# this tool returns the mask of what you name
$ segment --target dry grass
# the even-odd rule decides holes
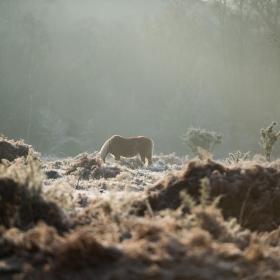
[[[82,192],[85,196],[106,183],[108,188],[104,194],[96,191],[84,206],[78,207],[75,199],[75,187],[79,174],[66,175],[62,178],[44,180],[41,173],[42,165],[40,161],[29,158],[18,160],[12,163],[0,165],[0,279],[162,279],[280,279],[280,240],[278,204],[278,191],[280,184],[280,162],[265,163],[241,162],[229,166],[211,161],[190,161],[182,171],[171,174],[145,190],[145,184],[137,191],[126,189],[119,191],[113,189],[125,180],[132,185],[135,180],[141,178],[149,180],[152,174],[149,170],[129,168],[129,164],[118,166],[121,174],[114,178],[81,179],[80,184],[88,188]],[[43,163],[45,169],[57,166],[65,170],[78,159],[70,160],[58,163]],[[42,192],[42,186],[58,190],[58,192]],[[63,193],[74,193],[65,198]],[[179,162],[168,157],[169,162]],[[111,166],[103,165],[104,170]],[[215,199],[222,194],[220,200]]]
[[[67,228],[67,222],[62,211],[57,204],[46,200],[42,195],[41,191],[42,177],[39,161],[30,157],[25,160],[19,160],[8,166],[4,165],[0,165],[0,224],[6,228],[16,227],[23,230],[33,227],[38,221],[43,221],[50,225],[54,226],[58,231],[65,231]]]
[[[11,140],[2,135],[0,135],[0,160],[4,159],[10,161],[12,161],[20,157],[26,157],[31,153],[35,153],[30,145],[25,144],[23,140],[17,141]]]
[[[236,165],[226,166],[209,160],[205,161],[200,161],[196,160],[189,163],[183,171],[176,175],[169,176],[155,185],[154,187],[150,188],[147,197],[151,206],[154,211],[159,211],[165,209],[177,209],[182,203],[181,192],[186,191],[195,201],[199,201],[201,181],[206,177],[210,190],[210,195],[213,199],[218,196],[222,196],[218,205],[221,208],[225,218],[235,217],[241,225],[252,230],[264,231],[276,229],[280,223],[280,211],[278,206],[280,203],[280,170],[277,162],[270,164],[265,164],[261,165],[254,162],[247,162],[242,165]],[[143,215],[146,210],[145,201],[139,201],[135,203],[136,211],[137,215]]]

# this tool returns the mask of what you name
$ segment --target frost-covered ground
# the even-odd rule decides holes
[[[111,156],[104,165],[95,154],[84,153],[72,158],[43,158],[36,154],[31,147],[19,142],[3,139],[0,143],[6,149],[0,150],[0,238],[0,279],[132,279],[200,279],[204,280],[223,279],[280,279],[280,161],[267,162],[258,156],[252,160],[230,161],[215,161],[208,158],[190,160],[176,156],[175,154],[154,156],[152,166],[143,166],[138,158],[124,159],[117,163]],[[28,152],[24,157],[21,152],[26,148]]]
[[[85,153],[74,157],[70,157],[62,159],[45,157],[43,160],[43,170],[45,171],[46,177],[43,183],[43,192],[49,194],[53,197],[57,197],[61,202],[61,197],[65,196],[65,202],[71,200],[77,208],[81,208],[85,207],[98,198],[112,197],[121,200],[128,195],[137,196],[141,192],[146,190],[155,183],[163,178],[167,175],[177,170],[181,170],[184,164],[188,162],[188,157],[179,157],[174,153],[167,155],[156,155],[154,156],[152,165],[143,165],[138,157],[128,158],[122,158],[117,162],[113,157],[109,155],[105,163],[97,163],[101,166],[96,167],[94,162],[88,166],[80,160],[84,158],[91,159],[96,159],[96,153],[90,154]]]

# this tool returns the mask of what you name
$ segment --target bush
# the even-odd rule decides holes
[[[217,144],[221,144],[222,142],[222,134],[216,132],[210,131],[204,130],[206,129],[194,128],[189,128],[183,137],[184,142],[195,156],[199,154],[199,148],[201,148],[209,152],[213,152],[214,149]]]
[[[267,160],[270,161],[273,147],[276,142],[280,136],[280,131],[278,132],[273,131],[273,127],[278,123],[274,122],[271,125],[264,129],[262,128],[260,131],[260,144],[263,150],[263,152]]]

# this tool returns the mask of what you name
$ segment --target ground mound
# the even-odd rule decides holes
[[[186,279],[280,279],[280,237],[278,211],[278,197],[280,162],[276,161],[270,164],[262,162],[245,162],[229,164],[197,160],[191,161],[179,172],[173,171],[180,169],[186,161],[173,154],[169,155],[156,156],[152,166],[137,166],[137,159],[127,159],[119,163],[109,159],[104,165],[96,161],[95,154],[84,154],[74,158],[58,159],[50,161],[34,159],[30,157],[18,159],[12,163],[4,161],[0,166],[0,279],[7,279]],[[118,168],[118,174],[113,176],[93,176],[96,170],[108,171]],[[87,170],[90,176],[83,176]],[[48,176],[41,178],[44,173]]]
[[[16,227],[23,230],[33,227],[37,222],[42,221],[54,227],[61,232],[66,230],[68,226],[62,211],[54,202],[48,201],[43,197],[41,190],[42,179],[40,169],[40,164],[38,160],[31,158],[25,160],[23,159],[12,164],[4,164],[0,165],[0,196],[1,200],[0,207],[0,224],[6,228]]]
[[[211,207],[196,207],[189,216],[179,212],[169,212],[168,214],[151,217],[139,218],[132,216],[125,220],[117,220],[122,216],[117,212],[105,212],[103,217],[99,217],[95,224],[100,232],[96,233],[90,227],[78,228],[71,233],[63,236],[58,235],[55,229],[41,223],[26,232],[22,232],[15,228],[0,232],[0,273],[1,279],[11,279],[12,275],[20,279],[37,279],[41,277],[45,279],[200,279],[208,280],[217,279],[279,279],[280,274],[279,257],[279,230],[260,236],[252,236],[249,231],[241,230],[237,224],[225,222],[219,210]],[[127,233],[125,238],[121,238],[123,235],[122,230]]]
[[[7,137],[1,136],[0,137],[0,160],[3,159],[5,159],[11,161],[15,160],[17,158],[22,157],[26,157],[32,149],[32,147],[26,144],[22,141],[16,141],[5,138]]]
[[[265,231],[276,229],[280,224],[280,170],[270,165],[260,165],[253,162],[249,162],[239,165],[226,166],[209,160],[205,161],[200,161],[196,160],[189,163],[184,170],[174,175],[170,175],[156,184],[155,186],[149,189],[147,199],[153,211],[158,211],[166,209],[175,209],[181,206],[183,201],[182,192],[187,192],[197,202],[201,195],[201,187],[209,189],[210,197],[214,198],[220,196],[222,196],[218,205],[221,208],[225,218],[235,217],[241,225],[252,230]],[[134,205],[138,206],[138,214],[143,214],[147,207],[146,201]]]
[[[110,178],[115,177],[120,173],[120,169],[116,167],[110,167],[104,168],[104,166],[102,166],[101,161],[96,155],[92,155],[84,153],[76,157],[74,161],[71,165],[66,171],[65,174],[68,175],[73,174],[79,177],[80,178],[85,179],[87,180],[91,178],[94,179],[100,179],[101,177],[106,178]]]

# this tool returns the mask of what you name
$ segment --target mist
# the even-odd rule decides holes
[[[1,0],[0,8],[0,132],[10,137],[24,139],[44,154],[68,155],[86,151],[98,150],[106,139],[115,133],[124,136],[147,135],[155,141],[155,153],[169,153],[188,154],[187,147],[183,144],[182,135],[191,125],[223,133],[223,142],[216,150],[216,155],[222,157],[235,150],[259,152],[259,129],[272,122],[280,120],[279,103],[280,73],[280,1],[245,1],[156,0],[150,1],[122,0],[116,1],[36,0]]]

